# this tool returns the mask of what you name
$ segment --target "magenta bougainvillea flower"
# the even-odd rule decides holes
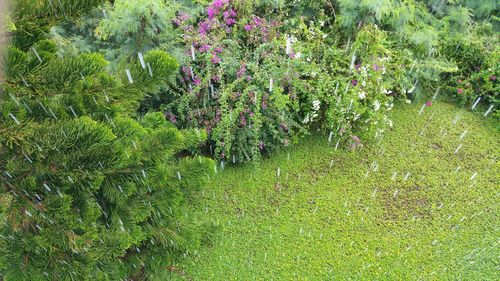
[[[175,115],[170,112],[165,112],[164,114],[170,121],[171,122],[175,124],[177,121]]]
[[[351,83],[354,87],[355,86],[358,84],[358,80],[352,80]]]
[[[209,31],[210,31],[212,27],[210,22],[208,21],[204,21],[200,22],[198,26],[199,26],[198,31],[202,36],[206,36]]]
[[[190,19],[192,17],[189,14],[182,12],[173,20],[173,23],[178,27],[180,26]]]
[[[434,104],[430,101],[428,101],[424,104],[428,107],[429,107],[433,105]]]
[[[212,63],[217,64],[221,63],[221,59],[218,55],[217,57],[217,54],[213,54],[211,60]]]
[[[207,53],[210,49],[210,45],[205,44],[203,45],[199,48],[199,51],[203,53]]]
[[[458,94],[462,94],[463,93],[463,89],[462,88],[458,88],[457,91]]]
[[[264,142],[262,141],[260,141],[259,144],[259,148],[260,150],[264,150],[265,146]]]
[[[207,10],[208,17],[211,21],[213,19],[218,15],[219,11],[217,8],[213,7],[208,7]]]
[[[239,79],[240,78],[244,76],[246,72],[246,66],[244,63],[237,72],[236,75]]]

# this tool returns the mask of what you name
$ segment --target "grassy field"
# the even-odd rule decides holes
[[[202,193],[196,195],[194,206],[202,216],[218,222],[222,229],[221,237],[212,245],[204,248],[181,265],[185,274],[182,279],[194,280],[499,280],[500,247],[499,192],[500,167],[498,163],[500,134],[492,120],[445,103],[436,103],[418,116],[420,105],[400,105],[393,114],[394,128],[388,132],[380,144],[373,144],[355,152],[336,150],[327,144],[327,136],[311,136],[297,146],[263,161],[258,167],[250,165],[225,168]]]

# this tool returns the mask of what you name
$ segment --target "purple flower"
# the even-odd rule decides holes
[[[254,16],[253,20],[256,26],[260,26],[262,23],[262,19],[261,19],[258,17]]]
[[[176,119],[175,115],[174,115],[170,112],[166,112],[164,113],[165,117],[166,117],[171,121],[169,122],[176,123]]]
[[[428,101],[424,104],[428,107],[429,107],[433,105],[434,104],[430,101]]]
[[[208,7],[207,10],[208,18],[211,20],[215,18],[219,12],[219,10],[217,8],[213,7]]]
[[[361,144],[361,141],[359,137],[357,136],[352,136],[352,138],[357,145]]]
[[[250,31],[253,29],[253,26],[249,24],[246,24],[244,27],[245,30],[249,32]]]
[[[264,142],[262,141],[260,141],[259,144],[259,148],[260,150],[264,150],[265,146]]]
[[[214,0],[212,3],[212,5],[213,7],[218,9],[223,8],[224,5],[227,4],[228,4],[228,0]]]
[[[237,72],[236,75],[239,79],[240,78],[244,76],[246,72],[246,66],[244,63]]]
[[[211,78],[212,80],[212,81],[216,82],[220,82],[221,80],[221,78],[219,76],[215,75]]]
[[[211,60],[212,63],[217,64],[221,62],[220,56],[219,58],[216,54],[213,54]]]
[[[354,87],[355,86],[358,84],[358,80],[355,80],[355,79],[351,81],[351,83]]]
[[[206,45],[202,45],[199,49],[200,52],[205,53],[209,51],[210,49],[210,45],[204,44]]]
[[[173,20],[173,22],[176,26],[180,26],[181,25],[186,21],[190,19],[190,15],[186,13],[182,12]]]
[[[245,116],[243,114],[240,119],[240,124],[243,128],[244,127],[247,125],[247,121]]]
[[[193,82],[194,82],[195,85],[198,86],[201,84],[201,79],[197,77],[196,77]]]
[[[215,48],[214,51],[216,54],[219,54],[223,52],[223,47],[219,46]]]
[[[226,11],[223,14],[224,18],[232,18],[236,17],[237,14],[236,13],[233,9],[230,9]]]
[[[494,75],[490,77],[491,82],[492,81],[496,81],[497,77]]]
[[[209,21],[203,21],[199,23],[199,29],[198,29],[200,34],[204,36],[211,30],[211,25]]]
[[[234,25],[236,22],[237,21],[233,18],[227,18],[226,17],[225,22],[228,26]]]

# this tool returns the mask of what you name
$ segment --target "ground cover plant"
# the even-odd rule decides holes
[[[498,156],[499,136],[495,123],[449,104],[438,102],[427,108],[419,115],[421,105],[397,105],[393,117],[394,127],[380,143],[366,146],[359,152],[338,151],[327,141],[328,135],[317,135],[307,138],[293,150],[280,152],[257,167],[248,165],[227,168],[214,179],[204,191],[198,193],[195,209],[224,228],[221,240],[212,247],[205,248],[183,265],[179,280],[424,280],[495,280],[498,276],[498,191],[499,175]]]
[[[495,279],[496,198],[499,115],[498,85],[500,33],[497,1],[385,0],[136,0],[12,0],[11,9],[2,13],[0,69],[0,280],[96,280],[243,279]]]

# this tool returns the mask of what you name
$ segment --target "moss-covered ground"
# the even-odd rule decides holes
[[[420,105],[399,105],[393,113],[394,128],[387,132],[381,143],[368,145],[357,151],[336,150],[327,141],[327,136],[311,136],[303,140],[300,144],[261,162],[258,167],[251,165],[229,167],[219,172],[206,189],[195,196],[194,208],[204,217],[219,223],[222,229],[220,237],[212,245],[205,247],[181,264],[183,279],[196,280],[499,280],[500,248],[499,176],[500,168],[498,163],[500,136],[495,121],[445,103],[435,103],[419,116]]]

